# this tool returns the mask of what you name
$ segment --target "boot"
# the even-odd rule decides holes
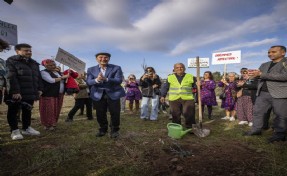
[[[136,102],[135,105],[135,110],[137,114],[139,111],[139,102]]]
[[[131,114],[133,113],[133,104],[129,104],[130,115]]]
[[[212,114],[208,114],[208,119],[213,120],[212,116],[210,115]]]

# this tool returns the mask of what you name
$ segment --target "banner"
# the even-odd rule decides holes
[[[209,58],[199,58],[199,67],[204,68],[208,68],[209,66]],[[197,67],[196,62],[196,58],[188,58],[188,68],[195,68]]]
[[[73,55],[64,50],[60,48],[59,47],[55,60],[71,68],[80,73],[84,73],[85,69],[86,63],[85,63]]]
[[[236,51],[223,52],[213,53],[212,56],[212,65],[221,64],[225,64],[240,63],[241,61],[241,50]]]
[[[17,26],[13,24],[5,22],[0,20],[0,38],[5,41],[10,45],[14,45],[18,44],[17,33]]]

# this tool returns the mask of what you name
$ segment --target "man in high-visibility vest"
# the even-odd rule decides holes
[[[172,118],[172,122],[174,123],[181,124],[181,115],[183,115],[185,119],[185,127],[188,128],[192,128],[192,124],[195,124],[195,103],[193,94],[192,89],[195,85],[196,79],[191,74],[185,73],[185,68],[184,64],[180,63],[176,63],[174,66],[174,73],[169,75],[167,81],[164,85],[161,91],[161,97],[160,101],[165,103],[165,98],[167,94],[168,91],[169,93],[169,102],[171,110]]]

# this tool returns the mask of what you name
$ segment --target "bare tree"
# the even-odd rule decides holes
[[[145,58],[144,57],[143,64],[141,65],[144,71],[146,70],[147,66],[145,62]]]

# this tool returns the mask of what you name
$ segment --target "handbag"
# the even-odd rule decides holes
[[[220,94],[219,97],[221,99],[225,99],[226,97],[226,96],[225,92],[224,92]]]
[[[154,91],[155,95],[160,95],[160,93],[161,93],[159,88],[154,88]]]

